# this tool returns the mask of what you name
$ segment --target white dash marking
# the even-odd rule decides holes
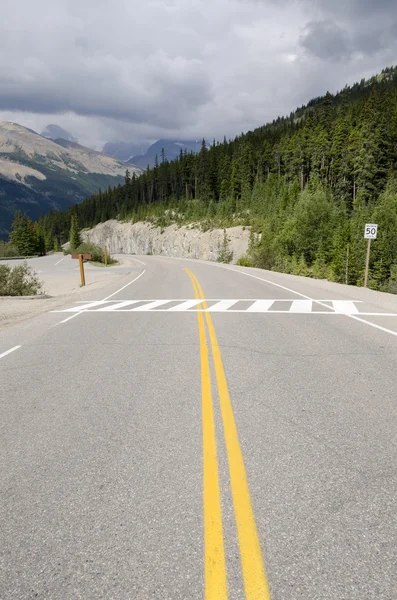
[[[159,300],[151,302],[147,304],[131,309],[131,313],[133,311],[150,311],[150,310],[158,307],[168,303],[172,302],[172,300]]]
[[[92,301],[88,303],[62,311],[63,312],[82,312],[89,309],[94,308],[95,308],[104,304],[106,304],[106,303],[105,299],[100,301]]]
[[[59,263],[63,261],[66,257],[61,258],[58,262],[56,262],[54,266],[58,265]]]
[[[116,311],[119,309],[126,308],[124,307],[130,306],[140,301],[136,300],[130,300],[128,301],[121,301],[123,302],[108,304],[110,305],[98,309],[97,312],[107,312]]]
[[[237,303],[239,301],[237,300],[220,300],[220,301],[208,308],[208,312],[223,312],[227,310]]]
[[[354,301],[338,300],[333,300],[332,303],[333,308],[337,314],[358,314],[359,312],[356,306],[355,305]]]
[[[182,302],[179,304],[175,306],[170,308],[169,311],[177,311],[175,312],[181,311],[185,311],[203,303],[204,301],[200,299],[201,300],[189,300]]]
[[[289,312],[294,313],[311,313],[312,311],[312,304],[313,304],[311,300],[294,300],[291,305]]]
[[[272,299],[270,300],[258,300],[253,303],[247,310],[246,312],[267,312],[272,305],[272,304],[276,301]]]
[[[0,355],[0,359],[8,355],[21,347],[22,346],[18,345],[1,354]]]

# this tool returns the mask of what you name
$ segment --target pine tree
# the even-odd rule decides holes
[[[226,263],[231,263],[233,259],[233,252],[229,250],[229,245],[230,241],[227,235],[226,230],[227,229],[224,229],[223,234],[223,238],[222,242],[219,246],[219,252],[217,261],[219,262]]]
[[[23,227],[22,222],[22,213],[18,210],[15,214],[10,235],[10,243],[17,248],[19,253],[19,245],[21,240],[21,236]]]
[[[76,214],[71,215],[70,234],[69,240],[70,242],[70,249],[72,250],[76,250],[81,244],[81,239],[79,231],[78,219]]]
[[[10,242],[18,248],[18,253],[22,256],[31,256],[42,251],[42,240],[38,238],[33,222],[26,216],[17,211],[12,226],[12,230],[10,236]],[[45,254],[45,247],[44,252]]]

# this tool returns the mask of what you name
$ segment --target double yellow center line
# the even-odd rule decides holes
[[[200,344],[202,390],[203,450],[203,480],[205,579],[205,600],[227,600],[227,580],[223,533],[221,500],[211,384],[208,346],[204,319],[205,315],[214,367],[221,411],[233,502],[240,552],[246,600],[270,600],[270,597],[250,495],[245,467],[220,350],[211,317],[208,312],[198,312],[198,320]],[[196,299],[201,299],[203,308],[208,308],[202,289],[197,279],[190,270],[185,269],[192,282]]]

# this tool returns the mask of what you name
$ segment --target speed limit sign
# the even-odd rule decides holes
[[[378,225],[376,224],[367,224],[365,225],[364,238],[367,239],[376,239],[377,237],[377,233]]]

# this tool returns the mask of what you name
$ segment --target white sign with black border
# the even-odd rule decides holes
[[[364,238],[367,239],[376,239],[377,237],[377,233],[378,225],[376,224],[367,224],[365,225]]]

